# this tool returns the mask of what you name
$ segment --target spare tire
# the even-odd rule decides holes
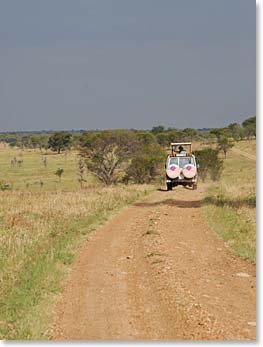
[[[172,164],[167,168],[166,173],[169,178],[174,179],[178,177],[180,173],[181,170],[180,167],[174,164]]]
[[[183,174],[185,178],[192,178],[196,175],[197,171],[196,167],[192,164],[189,164],[185,165],[182,171]]]

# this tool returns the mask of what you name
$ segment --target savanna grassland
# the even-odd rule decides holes
[[[79,157],[76,151],[63,151],[60,155],[48,150],[10,148],[4,145],[0,150],[0,180],[3,188],[7,183],[7,190],[0,190],[0,317],[0,338],[5,339],[50,339],[49,324],[52,318],[54,302],[61,291],[63,282],[66,278],[77,251],[90,232],[107,220],[114,213],[156,189],[152,184],[115,184],[108,186],[98,182],[95,176],[85,169],[82,188],[79,179]],[[235,142],[233,149],[228,151],[225,160],[223,153],[219,153],[223,161],[223,171],[219,181],[206,181],[203,205],[203,212],[210,225],[237,255],[255,263],[256,254],[256,160],[240,155],[240,151],[255,156],[256,140]],[[60,167],[64,170],[60,177],[55,174]],[[206,148],[200,143],[196,143],[194,148]]]
[[[108,187],[97,183],[95,177],[85,172],[86,181],[82,190],[78,178],[78,157],[76,151],[53,155],[50,151],[46,156],[38,150],[24,150],[5,148],[0,148],[0,180],[8,183],[13,189],[0,191],[0,238],[1,245],[0,272],[0,335],[2,339],[44,339],[48,337],[47,324],[52,314],[52,304],[56,295],[61,289],[61,284],[73,260],[76,250],[83,240],[87,238],[87,234],[106,220],[110,215],[151,191],[153,187],[149,185],[116,185]],[[58,168],[65,169],[60,178],[54,174]],[[10,163],[16,157],[16,163]],[[46,157],[46,165],[43,163]],[[18,165],[19,160],[23,161]]]
[[[246,154],[252,155],[256,156],[256,140],[254,139],[250,139],[252,140],[242,141],[238,142],[235,146],[237,149],[242,151]]]
[[[10,184],[14,190],[36,190],[43,188],[41,191],[52,190],[70,190],[79,188],[78,175],[78,165],[79,157],[76,151],[66,151],[59,155],[51,151],[41,151],[37,149],[30,149],[22,150],[18,148],[11,148],[8,147],[0,149],[0,180],[3,180]],[[88,184],[93,184],[95,181],[93,176],[86,173],[84,174]],[[64,172],[61,177],[61,181],[55,174],[56,170],[63,167]],[[16,164],[11,165],[15,160]],[[19,167],[19,161],[21,161],[21,165]]]
[[[256,160],[251,159],[251,155],[256,156],[256,141],[254,140],[235,142],[233,149],[227,153],[227,157],[224,161],[224,168],[220,180],[211,184],[207,192],[204,202],[204,212],[211,226],[227,243],[234,251],[237,255],[254,262],[256,261]]]

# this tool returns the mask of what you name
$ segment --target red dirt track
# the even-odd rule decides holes
[[[111,219],[89,237],[78,254],[62,294],[56,306],[53,330],[53,339],[62,340],[175,340],[233,340],[256,339],[256,270],[255,265],[236,257],[226,245],[206,223],[201,211],[202,185],[196,192],[181,187],[169,192],[159,191],[127,208]]]

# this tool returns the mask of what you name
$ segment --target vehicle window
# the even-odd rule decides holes
[[[174,157],[172,157],[171,159],[170,157],[169,164],[170,165],[175,164],[173,165],[178,165],[178,158]]]
[[[179,160],[179,167],[182,168],[186,165],[189,164],[194,164],[194,162],[192,157],[180,157]]]

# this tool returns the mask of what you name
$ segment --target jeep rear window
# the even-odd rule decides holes
[[[175,164],[173,165],[178,165],[178,158],[176,157],[172,157],[171,159],[170,157],[169,164],[170,165]]]
[[[192,157],[180,157],[179,160],[179,167],[182,168],[186,165],[189,164],[194,164],[194,162]]]

